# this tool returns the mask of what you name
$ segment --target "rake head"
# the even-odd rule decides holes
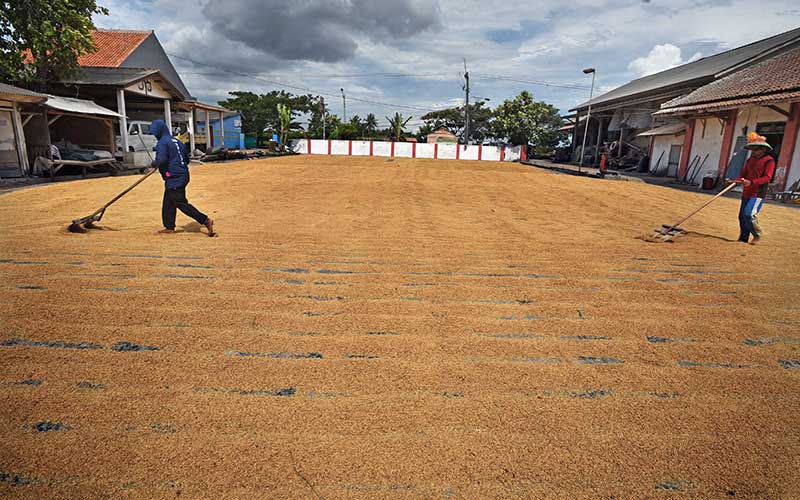
[[[88,216],[73,220],[71,224],[67,228],[69,232],[78,233],[86,233],[88,229],[97,229],[93,222],[98,222],[102,219],[105,209],[102,209]]]
[[[685,233],[683,229],[665,224],[655,230],[652,235],[649,235],[646,239],[646,241],[657,242],[673,242],[676,237],[681,235]]]

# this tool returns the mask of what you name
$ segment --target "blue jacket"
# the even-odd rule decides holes
[[[167,188],[172,189],[183,187],[189,183],[189,167],[188,154],[184,144],[173,137],[164,120],[157,119],[152,122],[150,129],[150,133],[156,137],[158,141],[155,147],[156,157],[151,166],[158,168]]]

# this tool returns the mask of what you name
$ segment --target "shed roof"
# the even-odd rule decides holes
[[[15,86],[0,82],[0,99],[9,101],[26,102],[40,102],[45,100],[46,96],[42,94]]]
[[[47,101],[43,104],[47,107],[56,110],[70,113],[96,115],[118,118],[123,116],[104,107],[98,105],[92,101],[80,99],[57,96],[47,95]]]
[[[649,94],[659,95],[670,88],[677,88],[707,83],[722,74],[750,61],[756,60],[778,49],[800,42],[800,27],[783,33],[683,65],[637,79],[591,100],[592,106],[611,104],[617,101],[622,102],[628,99]],[[574,110],[583,109],[589,106],[588,101],[574,108]]]
[[[670,135],[679,135],[685,133],[686,127],[686,123],[673,123],[654,128],[644,132],[637,135],[637,137],[661,136]]]

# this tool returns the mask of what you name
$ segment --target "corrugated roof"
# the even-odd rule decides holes
[[[637,79],[591,100],[592,106],[610,103],[645,94],[662,92],[669,87],[687,86],[691,88],[693,84],[699,86],[712,80],[715,76],[761,56],[785,45],[800,42],[800,27],[790,31],[686,64],[651,75]],[[576,110],[588,107],[588,101],[574,108]]]
[[[49,108],[70,113],[83,114],[87,114],[119,118],[123,116],[113,111],[98,105],[92,101],[51,95],[47,95],[47,101],[43,104]]]
[[[753,96],[763,96],[800,89],[800,47],[784,53],[739,71],[734,74],[721,79],[699,88],[688,95],[674,99],[662,105],[662,109],[668,109],[733,99],[740,99]]]
[[[0,82],[0,98],[13,101],[34,102],[41,102],[47,97],[43,94]]]
[[[136,48],[149,36],[154,32],[150,31],[113,30],[97,30],[92,32],[93,40],[96,48],[96,52],[81,55],[78,60],[80,65],[86,67],[119,67]]]
[[[637,137],[661,136],[666,135],[677,135],[685,133],[686,124],[682,123],[672,123],[646,131],[637,135]]]
[[[80,69],[75,76],[64,80],[64,83],[88,85],[102,85],[125,86],[157,73],[159,73],[157,69],[137,68],[101,67],[85,67]]]

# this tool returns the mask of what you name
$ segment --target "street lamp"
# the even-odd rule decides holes
[[[593,89],[595,81],[596,71],[594,68],[587,68],[583,70],[583,74],[592,74],[592,82],[590,91],[589,106],[587,112],[586,122],[584,125],[584,134],[580,158],[579,165],[579,173],[581,173],[583,163],[585,148],[586,140],[591,113],[591,109],[593,94]]]
[[[343,102],[343,122],[347,122],[346,107],[346,98],[345,93],[343,88],[340,88],[342,94]]]

